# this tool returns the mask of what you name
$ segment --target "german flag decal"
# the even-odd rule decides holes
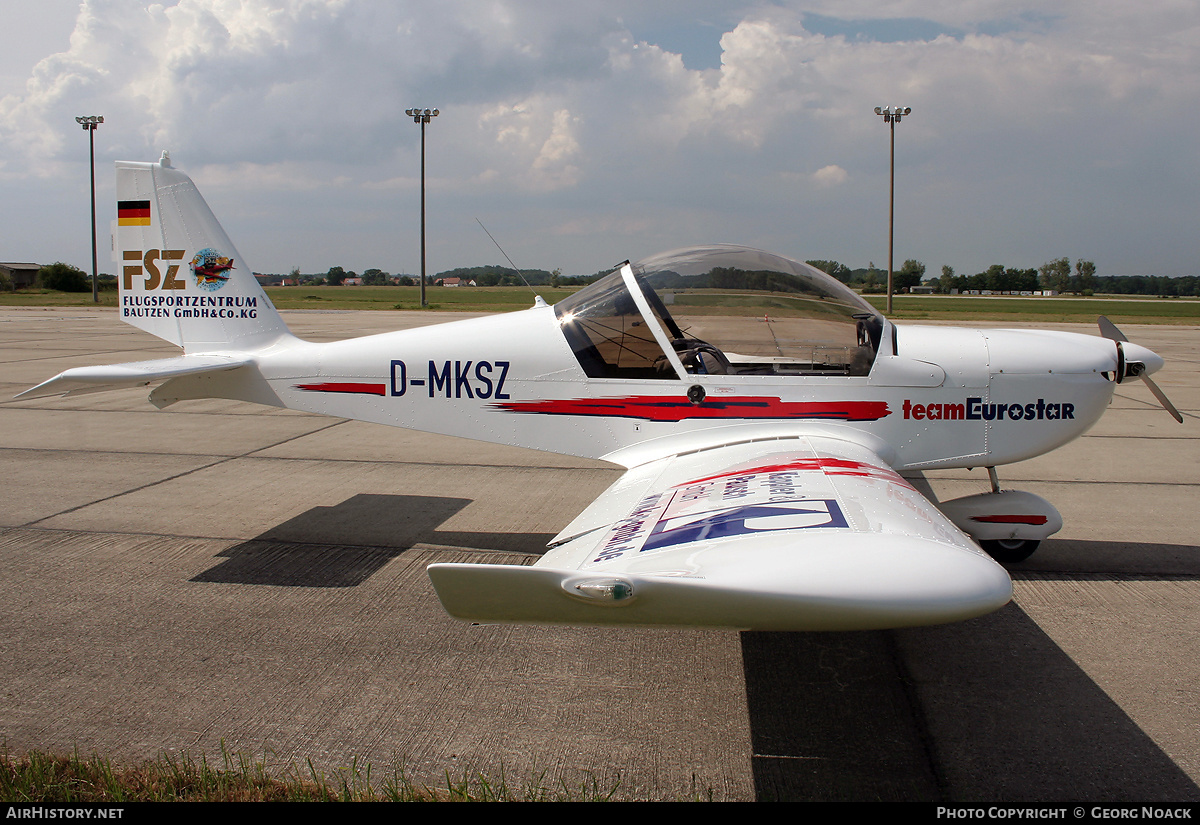
[[[136,200],[132,201],[118,201],[118,226],[147,226],[151,225],[150,200]]]

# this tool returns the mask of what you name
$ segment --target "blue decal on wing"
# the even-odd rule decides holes
[[[641,553],[704,540],[766,532],[821,528],[848,528],[847,523],[836,501],[831,499],[813,499],[764,503],[684,515],[659,521],[642,547]]]

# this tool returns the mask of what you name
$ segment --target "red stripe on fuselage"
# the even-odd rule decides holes
[[[295,388],[306,391],[357,394],[369,394],[381,396],[386,395],[386,386],[382,384],[352,383],[344,383],[329,382],[325,383],[295,385]]]
[[[625,396],[594,399],[570,399],[501,403],[493,405],[506,411],[523,413],[635,418],[654,421],[671,422],[693,419],[806,419],[852,421],[875,421],[892,414],[885,401],[804,402],[785,402],[778,398],[732,396],[721,398],[708,397],[701,405],[693,405],[685,399],[656,396]]]

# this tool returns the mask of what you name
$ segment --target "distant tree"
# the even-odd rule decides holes
[[[364,270],[362,277],[362,283],[365,285],[386,285],[388,282],[388,273],[382,271],[376,268]]]
[[[413,277],[406,275],[401,275],[397,280],[397,284],[400,286],[413,286],[417,284]]]
[[[517,284],[527,281],[534,285],[546,285],[551,283],[553,273],[545,270],[535,269],[524,269],[519,273],[514,269],[492,265],[487,266],[461,267],[437,273],[433,278],[440,279],[456,277],[465,282],[474,281],[478,286]],[[559,274],[560,285],[573,282],[572,280],[562,277],[560,269]]]
[[[1161,297],[1182,296],[1200,296],[1200,277],[1196,276],[1168,277],[1164,276],[1124,275],[1126,276],[1094,276],[1094,291],[1100,293],[1123,294],[1157,295]]]
[[[324,279],[328,285],[340,286],[349,274],[340,266],[330,267]]]
[[[1080,293],[1086,292],[1090,293],[1094,289],[1095,283],[1095,264],[1093,262],[1080,259],[1076,261],[1075,267],[1076,273],[1074,285]]]
[[[953,267],[944,264],[941,269],[942,274],[938,281],[938,290],[943,293],[949,293],[955,286],[955,275]]]
[[[912,287],[920,285],[926,270],[925,264],[913,259],[907,259],[898,272],[894,273],[893,282],[894,292],[910,291]]]
[[[38,279],[44,288],[67,292],[87,292],[91,290],[90,280],[84,272],[73,266],[60,262],[56,262],[39,268]]]
[[[1047,262],[1040,267],[1038,282],[1042,289],[1051,289],[1060,292],[1066,292],[1070,290],[1071,270],[1069,258],[1064,257]]]
[[[1006,277],[1007,281],[1010,285],[1008,288],[1015,291],[1033,291],[1038,289],[1039,276],[1037,270],[1032,268],[1020,270],[1019,269],[1006,269]]]
[[[1001,264],[994,264],[984,272],[979,274],[980,281],[982,284],[982,289],[986,289],[992,291],[1000,291],[1006,289],[1005,282],[1005,267]]]
[[[843,282],[848,282],[852,274],[852,270],[847,266],[836,261],[830,260],[810,260],[805,262]]]

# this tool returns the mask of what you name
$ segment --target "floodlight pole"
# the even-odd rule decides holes
[[[888,269],[886,308],[886,314],[890,316],[892,312],[893,300],[893,250],[894,228],[894,183],[895,161],[895,124],[901,121],[902,117],[911,114],[911,107],[875,107],[874,111],[877,115],[881,115],[890,126],[890,163]]]
[[[437,108],[429,109],[411,108],[406,110],[406,115],[413,117],[415,123],[419,123],[421,127],[421,194],[420,209],[421,245],[420,304],[423,308],[427,306],[426,293],[426,225],[425,192],[425,125],[440,113]]]
[[[75,119],[89,135],[90,175],[91,207],[92,274],[93,301],[98,303],[98,266],[97,253],[96,220],[95,171],[94,148],[94,133],[98,125],[104,121],[103,116],[82,116]]]

